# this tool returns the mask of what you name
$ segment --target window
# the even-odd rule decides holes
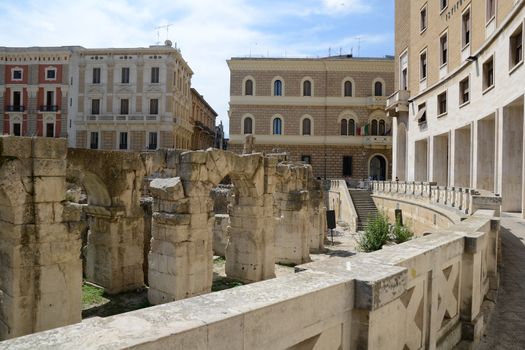
[[[302,122],[302,135],[311,135],[311,119],[309,118],[304,118]]]
[[[523,61],[523,36],[522,25],[520,25],[518,29],[514,32],[510,38],[510,68],[514,67]]]
[[[129,84],[130,71],[129,67],[123,67],[121,70],[121,83],[124,84]]]
[[[272,123],[273,129],[273,131],[272,129],[274,135],[281,135],[282,133],[282,122],[281,118],[278,117],[274,119]]]
[[[459,84],[460,94],[460,105],[467,103],[470,99],[470,92],[469,81],[469,77],[464,78]]]
[[[402,90],[408,90],[408,69],[406,68],[405,67],[402,71],[401,78],[401,82]]]
[[[282,81],[280,80],[276,80],[274,83],[274,96],[282,96]]]
[[[483,90],[486,90],[494,86],[494,60],[493,56],[487,60],[483,65]]]
[[[312,96],[312,85],[311,81],[307,80],[303,82],[303,96]]]
[[[462,14],[462,47],[465,47],[470,44],[471,38],[471,23],[470,8]]]
[[[125,115],[129,114],[129,99],[121,99],[120,113],[121,115]]]
[[[440,2],[440,11],[444,10],[448,5],[448,0],[439,0]]]
[[[21,81],[23,78],[23,73],[22,69],[13,69],[12,72],[12,80],[19,81]]]
[[[386,134],[386,125],[384,120],[380,120],[379,122],[378,131],[378,135],[383,136]]]
[[[48,137],[54,137],[54,123],[46,123],[46,131],[45,136]]]
[[[160,72],[160,68],[158,67],[152,67],[151,70],[151,83],[158,83],[160,82],[159,78]],[[129,81],[129,68],[128,70],[128,83]]]
[[[93,115],[97,115],[100,114],[100,100],[98,99],[92,99],[91,104],[91,112]]]
[[[128,148],[128,133],[126,132],[120,132],[119,135],[119,149],[122,150],[127,150]]]
[[[486,19],[487,23],[491,21],[495,16],[496,8],[495,4],[496,0],[486,0]]]
[[[156,150],[158,146],[158,137],[157,132],[149,132],[149,140],[148,149],[151,150]]]
[[[421,8],[420,15],[420,31],[423,32],[427,27],[427,7],[426,3],[422,9]]]
[[[101,69],[99,68],[93,68],[92,77],[92,83],[95,84],[100,84],[101,80]]]
[[[353,94],[352,87],[352,82],[348,80],[344,82],[344,96],[347,97],[351,97]]]
[[[13,123],[13,135],[16,136],[21,136],[21,124],[19,123]]]
[[[374,119],[373,121],[372,119],[371,126],[371,135],[378,135],[378,121]]]
[[[46,103],[47,111],[51,111],[54,104],[54,92],[52,91],[47,91],[46,94]]]
[[[351,136],[355,136],[355,121],[353,119],[349,119],[348,122],[348,135]]]
[[[99,133],[97,132],[91,132],[90,135],[90,149],[98,149],[99,147]]]
[[[149,114],[153,115],[157,115],[159,112],[159,100],[157,99],[150,99],[150,107]]]
[[[350,156],[343,156],[343,176],[352,176],[352,157]]]
[[[437,96],[438,108],[438,116],[441,115],[446,114],[447,112],[447,95],[446,91]]]
[[[427,52],[426,50],[420,54],[420,80],[425,80],[427,77]]]
[[[448,34],[446,33],[440,37],[440,61],[441,65],[443,65],[447,64],[448,60]]]
[[[14,111],[22,111],[21,104],[22,103],[21,96],[21,92],[19,91],[13,91],[13,106]]]
[[[341,122],[341,135],[346,136],[348,135],[348,126],[347,121],[346,119],[342,119]]]
[[[418,105],[418,112],[417,117],[418,125],[421,125],[419,126],[426,124],[426,103],[421,103],[423,104]]]
[[[245,95],[248,96],[253,96],[253,81],[250,79],[248,79],[245,83]]]
[[[244,120],[243,130],[244,134],[253,134],[253,119],[250,117],[246,117]]]
[[[46,70],[46,80],[55,80],[56,78],[56,69],[54,68],[49,68],[47,69]]]
[[[311,156],[309,155],[302,155],[301,157],[301,161],[306,164],[311,164]]]
[[[383,96],[383,84],[381,82],[377,81],[374,85],[374,95],[377,96]]]

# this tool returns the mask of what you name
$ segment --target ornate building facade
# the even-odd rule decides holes
[[[193,150],[206,149],[210,147],[214,147],[215,135],[215,121],[218,114],[215,111],[206,101],[202,95],[195,89],[191,87],[192,103],[192,118],[191,122],[193,126],[192,141],[191,146]]]
[[[316,176],[330,178],[350,177],[354,179],[364,179],[370,177],[378,179],[390,179],[391,149],[390,123],[384,111],[386,96],[394,91],[394,58],[354,58],[349,55],[317,59],[233,58],[227,62],[231,72],[230,89],[230,130],[229,149],[235,152],[242,152],[245,135],[255,135],[255,150],[265,152],[279,151],[288,153],[291,160],[311,163]]]
[[[524,146],[524,117],[525,69],[523,65],[523,36],[525,13],[523,0],[474,0],[412,1],[396,0],[396,92],[387,100],[387,110],[393,121],[393,175],[401,180],[431,181],[443,186],[468,187],[488,190],[503,195],[503,210],[522,212],[525,205]]]

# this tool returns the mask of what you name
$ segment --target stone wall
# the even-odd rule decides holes
[[[80,257],[81,244],[80,235],[80,206],[65,201],[66,187],[66,162],[67,144],[65,139],[55,139],[8,137],[0,137],[0,340],[79,322],[81,318],[81,307],[82,263]]]

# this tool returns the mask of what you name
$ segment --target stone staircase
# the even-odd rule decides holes
[[[369,217],[375,216],[378,212],[377,208],[371,196],[371,192],[366,190],[350,189],[349,192],[353,203],[357,213],[358,218],[357,227],[357,231],[363,231],[367,223]]]

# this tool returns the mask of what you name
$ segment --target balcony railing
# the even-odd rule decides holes
[[[57,105],[41,105],[40,107],[40,111],[47,112],[55,112],[59,111],[59,106]]]
[[[387,99],[386,104],[386,109],[389,110],[394,110],[398,112],[401,111],[408,112],[408,101],[410,96],[410,92],[406,90],[398,90]]]
[[[155,121],[159,121],[159,115],[122,115],[87,115],[86,118],[87,121],[97,121],[106,122],[110,121],[125,122],[127,121],[132,122],[138,122],[149,121],[147,122]]]
[[[6,111],[9,112],[24,112],[25,110],[25,106],[21,105],[8,105]]]

